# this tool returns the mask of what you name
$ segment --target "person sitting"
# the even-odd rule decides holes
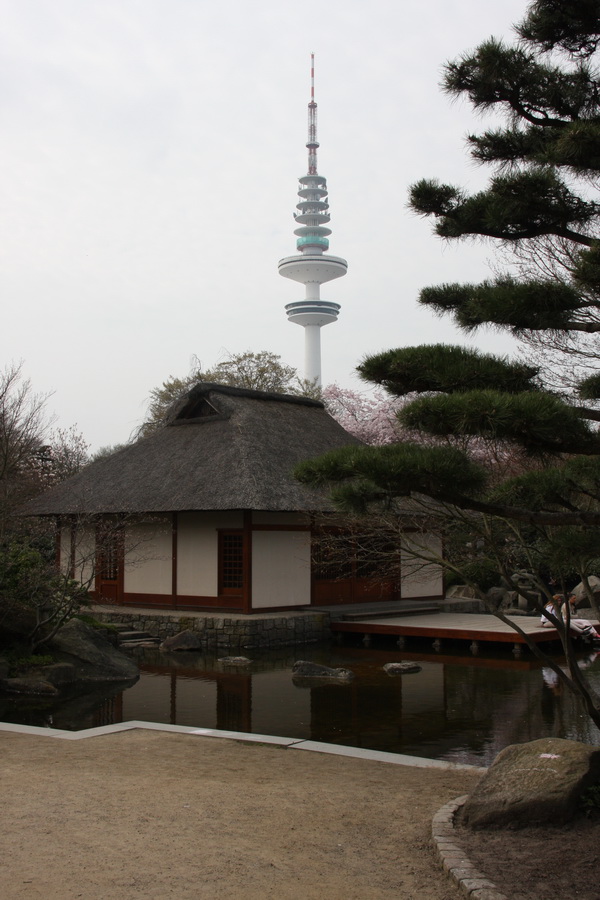
[[[541,625],[544,627],[554,627],[554,623],[549,620],[544,613],[547,610],[557,618],[567,622],[567,617],[570,612],[569,623],[570,632],[574,635],[596,642],[600,642],[600,635],[593,624],[586,619],[580,618],[574,615],[576,608],[577,598],[573,595],[569,596],[568,606],[562,595],[557,594],[553,596],[553,600],[545,605],[541,618]]]

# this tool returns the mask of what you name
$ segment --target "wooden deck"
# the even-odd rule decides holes
[[[334,633],[358,633],[366,636],[378,634],[396,635],[400,638],[405,637],[428,638],[432,640],[467,640],[473,642],[509,643],[516,645],[526,645],[525,639],[511,627],[490,614],[432,613],[427,614],[378,617],[370,618],[366,615],[359,620],[345,621],[332,621],[331,628]],[[541,626],[539,617],[516,617],[512,619],[525,633],[537,643],[559,641],[558,635],[555,629]]]

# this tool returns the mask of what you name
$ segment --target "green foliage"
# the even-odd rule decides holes
[[[40,551],[25,541],[12,541],[0,547],[0,622],[20,623],[18,629],[32,649],[48,640],[58,628],[74,615],[83,606],[90,603],[86,588],[79,582],[70,578],[59,571],[53,562],[48,561]]]
[[[517,32],[523,39],[532,43],[545,51],[559,48],[573,54],[588,55],[596,51],[600,29],[600,10],[597,0],[536,0],[530,6],[524,21],[517,27]]]
[[[16,677],[27,672],[31,669],[51,665],[55,662],[54,655],[48,654],[32,654],[24,656],[13,656],[9,653],[5,656],[9,664],[9,677]]]
[[[511,242],[548,234],[564,237],[572,237],[572,226],[584,226],[597,217],[596,205],[580,199],[549,167],[493,177],[488,189],[469,197],[447,185],[438,185],[436,194],[433,181],[429,183],[426,206],[418,201],[424,190],[421,181],[419,192],[410,191],[410,204],[414,211],[423,215],[435,215],[438,219],[435,229],[437,235],[446,238],[459,238],[479,235]],[[583,243],[592,243],[582,234],[578,236]],[[451,195],[455,199],[452,204],[448,199]]]
[[[239,354],[233,354],[202,374],[200,380],[250,389],[277,393],[294,392],[294,382],[297,377],[297,370],[282,363],[280,356],[268,351],[255,352],[247,351]]]
[[[498,585],[499,576],[497,563],[492,559],[485,557],[464,561],[461,564],[461,580],[467,583],[476,585],[483,594],[493,587]]]
[[[574,409],[556,397],[538,392],[526,392],[515,394],[490,390],[473,391],[419,398],[399,411],[399,419],[405,427],[419,429],[433,435],[477,435],[498,440],[518,442],[528,453],[546,453],[575,452],[600,453],[600,442],[589,426]]]
[[[425,447],[407,442],[376,447],[347,447],[332,451],[316,460],[302,463],[295,470],[296,477],[303,483],[318,485],[343,482],[348,482],[335,490],[333,496],[347,510],[363,512],[368,502],[390,502],[393,498],[410,496],[414,492],[443,497],[447,499],[460,497],[465,493],[476,494],[483,490],[487,479],[484,469],[459,450],[451,447]]]
[[[478,388],[500,389],[512,393],[537,389],[533,380],[537,374],[537,368],[479,352],[475,349],[458,346],[438,344],[399,348],[374,355],[363,360],[357,368],[362,379],[381,385],[394,396],[402,396],[409,393],[439,391],[450,393]]]
[[[514,114],[520,124],[527,128],[531,125],[552,126],[564,119],[570,121],[586,117],[595,104],[593,73],[584,61],[568,69],[548,62],[536,47],[508,46],[502,41],[491,38],[482,43],[473,53],[468,53],[446,66],[444,81],[445,91],[454,96],[465,94],[476,111],[487,111],[499,105],[501,112]]]
[[[422,289],[419,299],[421,304],[432,307],[437,313],[453,312],[457,324],[468,333],[485,323],[509,327],[515,335],[527,329],[559,329],[568,325],[573,312],[581,307],[583,300],[580,292],[572,286],[552,281],[520,282],[506,275],[491,282],[486,281],[479,285],[443,285]]]
[[[596,373],[580,381],[578,385],[578,393],[581,398],[585,400],[600,400],[600,373]]]
[[[592,295],[593,297],[600,292],[600,244],[596,242],[588,249],[580,251],[573,265],[572,274],[574,283]]]
[[[560,461],[555,465],[536,469],[502,481],[490,494],[491,499],[513,505],[524,506],[536,511],[553,509],[594,511],[600,502],[600,461],[599,457],[582,456]]]
[[[333,485],[333,496],[342,509],[365,514],[384,509],[409,517],[415,509],[413,527],[435,529],[443,536],[447,567],[483,589],[519,570],[528,572],[534,589],[548,592],[550,575],[560,581],[586,577],[600,568],[600,414],[546,388],[536,368],[457,347],[430,346],[393,348],[362,360],[358,369],[363,380],[383,386],[393,397],[420,394],[398,413],[401,424],[422,436],[428,446],[413,444],[334,454],[300,467],[299,476],[308,483]],[[424,288],[418,300],[470,332],[484,324],[518,335],[536,333],[557,337],[600,332],[600,204],[595,193],[600,162],[600,89],[595,54],[600,36],[600,7],[597,0],[534,0],[518,30],[524,40],[513,47],[492,38],[445,67],[445,90],[454,97],[466,97],[477,112],[493,111],[505,124],[469,137],[468,150],[474,161],[493,166],[487,186],[471,196],[459,186],[422,178],[410,189],[410,205],[417,214],[433,218],[435,233],[446,239],[490,237],[519,250],[520,277],[503,274],[479,284],[444,284]],[[600,376],[590,373],[579,385],[580,396],[588,401],[600,400]],[[592,345],[585,361],[589,370],[597,363]],[[600,709],[592,713],[600,726]]]

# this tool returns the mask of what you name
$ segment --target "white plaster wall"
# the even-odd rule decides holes
[[[425,563],[413,558],[410,547],[414,546],[417,554],[420,546],[437,556],[442,556],[442,542],[439,536],[431,534],[420,534],[412,538],[403,538],[401,554],[402,570],[401,597],[405,599],[423,596],[441,596],[443,592],[443,571],[441,565],[434,563]]]
[[[146,522],[128,524],[125,529],[125,558],[124,591],[128,593],[171,594],[172,590],[172,526],[170,517],[154,517]]]
[[[252,557],[252,607],[264,609],[271,607],[305,605],[310,603],[311,585],[310,569],[311,541],[309,532],[275,531],[254,531],[252,535],[253,552]]]
[[[218,591],[218,527],[241,527],[241,523],[236,516],[230,525],[231,513],[227,517],[227,525],[223,518],[207,513],[178,513],[177,526],[177,594],[183,596],[217,597]]]

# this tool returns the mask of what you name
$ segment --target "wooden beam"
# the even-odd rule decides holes
[[[244,613],[250,613],[252,610],[252,510],[243,510],[243,577],[242,600],[242,608]]]

